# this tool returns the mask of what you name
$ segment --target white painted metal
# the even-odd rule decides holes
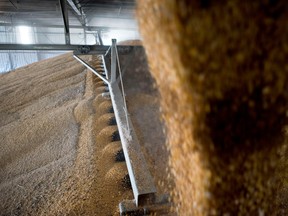
[[[115,49],[116,45],[116,40],[114,39],[112,39],[111,54],[111,83],[114,83],[116,80],[116,47]]]
[[[116,71],[117,61],[118,59],[118,64],[120,76],[122,76],[116,44],[115,38],[112,43],[111,52],[111,80],[110,82],[99,74],[96,70],[84,61],[74,54],[74,57],[88,68],[106,83],[108,84],[111,99],[119,133],[124,154],[127,167],[132,188],[134,197],[134,201],[136,206],[142,206],[148,203],[153,203],[155,198],[156,192],[156,188],[151,174],[148,168],[145,158],[143,154],[131,121],[128,112],[125,99],[125,95],[122,78],[120,78],[122,91],[120,89],[116,80]],[[107,77],[109,76],[104,59],[104,55],[101,56],[106,76]]]
[[[73,57],[77,59],[79,61],[89,69],[102,80],[107,84],[109,85],[107,86],[110,86],[110,82],[100,74],[92,67],[76,55],[73,55]]]
[[[134,196],[136,206],[142,205],[148,202],[148,203],[155,198],[156,188],[151,174],[148,168],[145,158],[143,154],[131,121],[129,117],[126,105],[124,89],[122,80],[121,78],[122,94],[116,81],[116,74],[115,75],[115,80],[109,86],[109,90],[112,103],[117,124],[123,150],[127,167]],[[111,50],[111,62],[111,67],[112,69],[112,64],[116,66],[117,55],[116,40],[113,40]],[[106,75],[109,75],[105,65],[105,61],[103,61],[104,66]],[[121,75],[121,68],[119,68],[120,77]],[[111,69],[111,77],[113,76],[113,72]],[[115,56],[112,58],[113,51]],[[114,72],[116,73],[116,67]],[[119,63],[119,56],[118,61]]]
[[[125,97],[126,97],[123,84],[122,75],[122,71],[121,69],[119,57],[116,44],[115,45],[115,49],[117,64],[118,62],[119,75],[121,87],[123,98],[124,109],[126,117],[126,123],[128,132],[130,133],[130,128],[128,118],[128,113],[126,101]],[[118,85],[118,82],[117,83]]]

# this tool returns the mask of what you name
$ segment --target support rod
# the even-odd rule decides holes
[[[81,12],[77,6],[76,5],[74,1],[72,0],[67,0],[67,1],[75,12],[77,13],[77,15],[81,16]]]
[[[116,48],[115,50],[116,43],[116,39],[112,39],[111,54],[111,83],[114,83],[116,80]]]
[[[100,30],[98,30],[97,33],[100,45],[103,45],[102,35]]]
[[[110,82],[100,74],[91,66],[88,64],[83,60],[76,55],[73,55],[74,59],[75,58],[89,69],[102,80],[109,86],[110,86]]]
[[[82,26],[86,26],[88,22],[87,19],[86,15],[83,10],[79,1],[77,0],[67,0],[67,1],[70,5],[71,7],[76,13],[80,18],[79,22],[80,21],[82,25]]]
[[[106,52],[104,56],[105,58],[106,56],[109,52],[111,48],[111,45]]]
[[[65,40],[66,44],[70,44],[70,39],[69,24],[68,13],[67,9],[66,0],[59,0],[62,14],[64,23],[65,36]]]

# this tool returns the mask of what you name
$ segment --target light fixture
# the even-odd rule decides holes
[[[33,42],[33,38],[32,31],[31,27],[25,26],[20,26],[18,27],[19,31],[19,40],[21,44],[32,44]]]

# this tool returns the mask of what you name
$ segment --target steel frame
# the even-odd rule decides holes
[[[112,65],[116,65],[118,53],[117,51],[116,40],[112,40],[111,55],[111,84],[109,87],[112,104],[115,111],[115,116],[118,127],[120,137],[127,167],[132,187],[135,200],[136,206],[145,204],[152,201],[155,198],[156,190],[152,176],[149,170],[144,156],[142,153],[140,145],[137,136],[135,132],[126,107],[125,93],[123,88],[123,84],[121,81],[122,91],[120,90],[116,81],[116,68],[113,72]],[[121,76],[121,70],[118,64],[120,73],[119,76]],[[112,53],[115,52],[115,55]],[[119,58],[118,61],[119,64]]]
[[[81,5],[78,0],[67,0],[67,1],[70,5],[73,10],[75,11],[78,16],[80,16],[80,19],[78,18],[82,25],[85,26],[86,26],[87,22],[88,24],[87,20],[86,15],[83,10],[81,6]]]
[[[26,45],[22,44],[0,44],[0,50],[52,50],[71,51],[75,51],[77,55],[78,53],[79,55],[84,54],[104,54],[109,48],[109,46],[99,45],[84,45],[58,44],[30,44]]]
[[[121,78],[121,82],[122,92],[120,89],[117,81],[116,74],[117,58],[119,63],[118,53],[115,39],[113,39],[111,49],[111,74],[108,73],[104,59],[104,54],[102,54],[102,58],[106,75],[106,77],[110,77],[110,80],[107,80],[98,73],[94,68],[90,66],[82,60],[81,63],[91,70],[95,74],[108,84],[111,99],[117,124],[122,146],[128,171],[130,180],[132,187],[134,197],[134,201],[132,201],[136,206],[142,206],[150,203],[154,203],[156,196],[157,191],[154,183],[153,178],[149,170],[144,156],[141,149],[137,136],[135,132],[126,107],[124,87]],[[120,64],[118,64],[119,76],[121,76]],[[121,203],[120,202],[119,206],[121,210],[125,204]],[[74,57],[78,60],[80,59],[74,52]]]
[[[97,70],[87,63],[82,59],[76,55],[74,53],[74,58],[75,58],[85,66],[89,69],[103,81],[109,86],[110,86],[110,82],[99,73],[98,74]]]

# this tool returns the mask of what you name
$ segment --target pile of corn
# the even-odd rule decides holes
[[[247,1],[236,0],[226,1],[192,0],[138,0],[137,14],[141,32],[152,72],[158,85],[162,98],[162,112],[167,128],[168,147],[171,151],[170,166],[175,179],[176,187],[173,193],[174,201],[177,205],[177,211],[182,215],[225,215],[288,214],[287,193],[283,195],[284,187],[287,182],[287,161],[287,147],[284,141],[285,137],[284,128],[287,123],[288,75],[288,30],[287,26],[288,12],[285,0]]]

